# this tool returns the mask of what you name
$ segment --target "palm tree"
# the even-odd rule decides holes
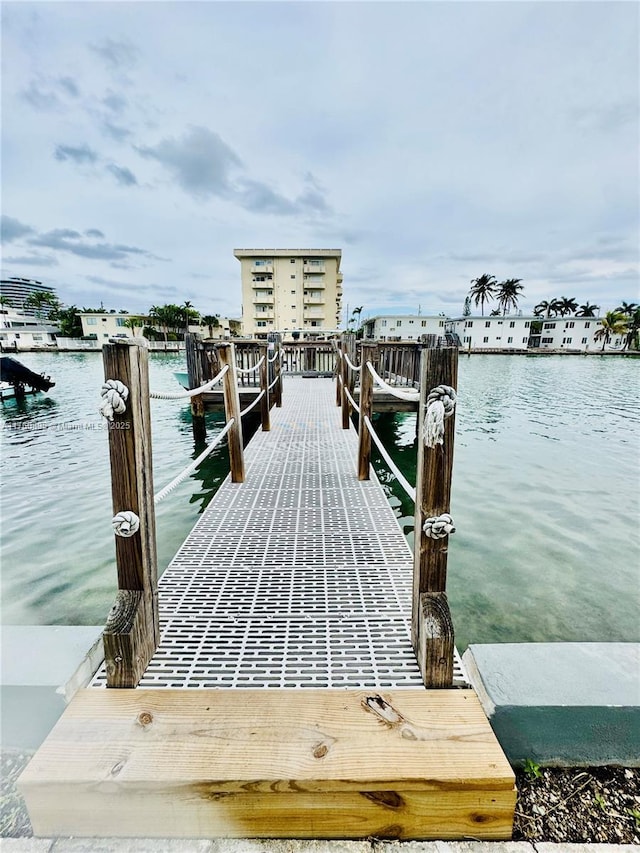
[[[201,322],[208,327],[209,334],[209,338],[213,338],[213,327],[218,328],[220,325],[218,315],[205,315],[201,317]]]
[[[634,310],[628,315],[627,320],[628,329],[627,331],[626,340],[623,349],[630,349],[634,344],[634,348],[638,349],[638,334],[640,331],[640,306],[636,306]]]
[[[24,304],[25,309],[33,308],[35,315],[39,318],[46,317],[53,319],[60,307],[60,303],[56,296],[51,293],[39,291],[31,292],[25,299]]]
[[[552,308],[552,303],[548,301],[544,300],[536,305],[534,309],[534,315],[539,316],[544,313],[544,316],[548,318],[550,315]]]
[[[576,317],[595,317],[596,313],[601,307],[587,302],[579,307],[579,310],[576,311]]]
[[[5,296],[0,296],[0,306],[5,307],[12,307],[12,303],[13,304],[11,300]]]
[[[557,303],[557,311],[563,317],[568,314],[574,313],[578,308],[577,301],[573,298],[561,297],[558,299],[553,301]]]
[[[620,305],[615,309],[615,312],[630,318],[639,306],[635,303],[629,303],[622,301]]]
[[[353,309],[351,317],[349,321],[349,325],[356,322],[356,314],[359,322],[359,320],[364,306],[360,306]]]
[[[498,305],[502,308],[503,316],[510,311],[512,306],[515,310],[518,304],[519,294],[525,287],[520,283],[522,279],[511,278],[497,284],[497,295]]]
[[[555,298],[551,300],[549,308],[551,313],[556,317],[560,313],[562,317],[563,304],[562,299]]]
[[[167,306],[157,306],[153,305],[149,310],[149,318],[153,325],[159,327],[164,336],[164,341],[166,345],[168,339],[169,323],[169,318],[167,310],[166,311]]]
[[[139,326],[141,328],[144,326],[145,318],[136,316],[128,316],[124,323],[124,327],[131,329],[133,338],[136,336],[136,330]]]
[[[194,321],[200,318],[199,312],[193,308],[193,304],[187,299],[181,307],[183,313],[185,333],[188,333],[190,321]]]
[[[627,335],[629,326],[628,322],[623,315],[615,311],[611,311],[606,313],[605,317],[600,320],[601,327],[594,333],[594,341],[603,340],[602,352],[613,336]]]
[[[481,306],[482,314],[484,317],[484,304],[494,298],[495,289],[498,284],[494,276],[489,274],[483,274],[478,278],[471,281],[471,287],[469,294],[474,300],[476,307],[479,303]]]

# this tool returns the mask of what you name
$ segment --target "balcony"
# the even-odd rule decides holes
[[[274,310],[269,310],[264,312],[254,312],[254,322],[258,320],[274,320]]]
[[[249,271],[253,274],[273,274],[273,263],[270,262],[266,263],[257,263],[253,262]]]
[[[274,296],[255,295],[252,301],[254,305],[261,305],[274,306]]]
[[[306,320],[316,319],[319,320],[324,320],[325,316],[324,310],[316,308],[310,308],[304,307],[303,318]]]
[[[305,296],[303,299],[303,303],[305,306],[310,305],[321,305],[325,303],[325,299],[324,295],[319,295],[315,296]]]
[[[311,273],[324,274],[326,271],[325,264],[324,262],[312,263],[306,262],[303,266],[303,273]]]

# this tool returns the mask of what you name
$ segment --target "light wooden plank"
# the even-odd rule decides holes
[[[19,780],[36,832],[43,834],[185,835],[197,834],[277,837],[364,837],[369,834],[405,838],[436,837],[509,837],[515,799],[514,777],[473,691],[432,691],[410,690],[371,692],[355,690],[87,690],[78,694]]]

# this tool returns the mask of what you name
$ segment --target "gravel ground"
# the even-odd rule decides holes
[[[640,845],[640,770],[611,767],[598,768],[562,769],[540,768],[530,765],[528,773],[517,772],[518,797],[513,837],[517,841],[628,843]],[[22,799],[16,789],[15,781],[30,759],[30,753],[6,750],[1,755],[0,837],[23,837],[32,835],[32,830]]]

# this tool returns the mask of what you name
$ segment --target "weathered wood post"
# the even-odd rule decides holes
[[[342,428],[348,430],[350,426],[351,406],[347,395],[347,391],[350,387],[350,377],[352,372],[347,360],[348,354],[346,340],[346,335],[342,335],[342,356],[340,368],[342,381],[340,394],[342,422]]]
[[[113,339],[103,346],[105,389],[110,383],[122,402],[122,412],[106,409],[112,484],[112,494],[118,586],[116,600],[108,617],[103,636],[108,687],[129,688],[137,686],[159,643],[156,542],[148,371],[148,348],[143,338]],[[113,379],[124,385],[129,394],[114,387]]]
[[[263,360],[259,370],[260,390],[263,394],[260,405],[261,419],[261,425],[262,431],[270,431],[270,411],[268,381],[268,358],[269,352],[267,344],[262,344],[259,351]]]
[[[228,364],[229,368],[223,378],[223,383],[225,414],[227,422],[233,417],[234,423],[227,434],[230,462],[231,480],[235,483],[244,483],[245,475],[243,449],[242,429],[234,345],[230,343],[219,343],[217,348],[221,369]]]
[[[365,422],[365,417],[372,418],[373,408],[373,378],[366,362],[371,362],[375,368],[377,364],[377,346],[373,344],[362,344],[360,354],[361,363],[360,372],[360,397],[359,401],[360,411],[358,437],[358,480],[369,480],[370,473],[371,437]]]
[[[444,519],[439,522],[440,530],[436,531],[431,522],[450,511],[451,481],[454,455],[455,413],[444,419],[443,443],[430,447],[426,445],[424,431],[429,392],[441,385],[457,388],[458,349],[452,348],[424,348],[421,355],[420,398],[418,414],[418,441],[414,539],[414,563],[412,617],[412,640],[424,682],[427,687],[450,687],[453,679],[454,634],[446,592],[447,559],[449,534],[455,528]],[[428,520],[428,530],[442,538],[433,538],[425,533],[424,524]]]
[[[200,387],[204,382],[200,350],[202,345],[194,333],[186,333],[185,338],[186,358],[190,389]],[[194,441],[201,443],[206,442],[206,427],[204,397],[202,393],[190,398],[190,406]]]
[[[336,349],[334,369],[334,373],[336,380],[336,406],[341,408],[342,402],[342,384],[343,376],[342,372],[343,354],[343,349],[342,338],[336,344]]]
[[[282,354],[282,338],[280,334],[276,333],[276,349],[274,355],[277,354],[277,357],[274,362],[274,373],[277,381],[274,387],[274,394],[276,407],[280,408],[282,405],[282,372],[281,368]]]

